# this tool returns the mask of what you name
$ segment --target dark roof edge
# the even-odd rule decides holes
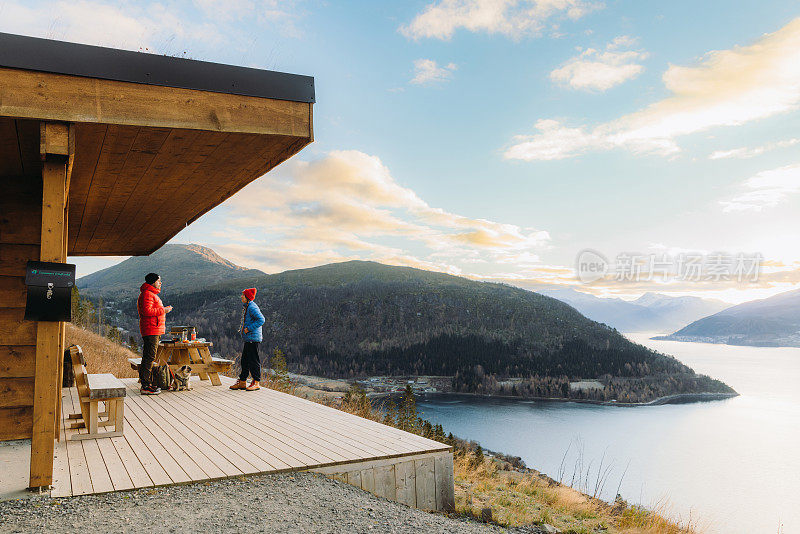
[[[138,52],[17,35],[0,32],[0,67],[12,68],[136,83],[301,102],[315,102],[314,77],[307,76]]]

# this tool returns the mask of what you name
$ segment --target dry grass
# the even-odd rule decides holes
[[[111,373],[120,378],[127,378],[138,377],[137,372],[133,370],[127,360],[131,358],[137,358],[142,356],[102,336],[67,323],[66,328],[66,346],[75,344],[81,346],[86,360],[88,373]]]
[[[476,466],[472,453],[462,453],[455,456],[456,511],[480,519],[482,509],[491,508],[494,521],[505,526],[517,526],[546,523],[555,526],[563,532],[574,534],[596,532],[604,532],[608,534],[698,534],[703,531],[693,523],[684,528],[667,518],[671,515],[667,506],[661,506],[652,511],[622,503],[612,506],[553,480],[534,471],[524,472],[513,470],[506,463],[490,458]]]

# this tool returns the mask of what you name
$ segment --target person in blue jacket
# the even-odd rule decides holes
[[[243,306],[243,313],[240,330],[244,344],[241,359],[241,371],[239,380],[229,388],[235,390],[243,389],[249,391],[254,391],[260,389],[261,371],[261,363],[258,351],[259,343],[263,340],[262,331],[262,326],[265,322],[265,318],[254,300],[257,291],[256,288],[249,288],[242,291],[241,299]],[[247,384],[248,374],[252,379],[251,384]]]

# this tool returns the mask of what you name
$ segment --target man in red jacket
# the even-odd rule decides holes
[[[139,368],[139,376],[141,384],[141,393],[145,395],[154,395],[160,393],[160,389],[154,386],[151,379],[151,368],[156,356],[160,336],[165,333],[165,314],[172,311],[172,306],[164,306],[159,296],[162,283],[158,273],[148,273],[145,278],[145,282],[140,288],[140,294],[137,303],[140,331],[143,341],[143,350],[141,364]]]

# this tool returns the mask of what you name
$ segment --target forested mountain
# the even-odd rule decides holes
[[[628,301],[618,298],[601,298],[569,288],[556,288],[549,286],[544,286],[535,290],[568,303],[590,319],[607,324],[623,332],[671,332],[701,318],[720,311],[731,305],[719,300],[689,296],[675,297],[649,292],[632,301]]]
[[[165,294],[174,294],[212,285],[224,280],[247,278],[265,274],[258,270],[241,267],[221,257],[209,248],[194,244],[166,244],[151,255],[131,257],[116,265],[79,278],[76,282],[82,293],[93,297],[122,298],[126,295],[138,296],[138,292],[146,274],[154,271],[163,278]]]
[[[634,400],[648,400],[657,394],[703,391],[730,391],[724,384],[694,375],[693,371],[673,358],[630,342],[615,330],[586,318],[568,304],[527,290],[411,268],[388,266],[372,262],[353,261],[238,280],[229,280],[202,290],[178,294],[164,301],[175,309],[167,318],[170,324],[188,324],[198,327],[198,335],[214,341],[216,353],[236,358],[242,347],[237,333],[243,309],[238,297],[244,287],[253,286],[259,290],[256,299],[265,316],[263,353],[279,348],[284,351],[292,371],[336,377],[419,374],[452,376],[455,390],[497,392],[505,379],[516,379],[512,393],[534,396],[569,396],[569,379],[613,377],[628,381],[622,386],[637,394]],[[129,328],[135,328],[135,304],[132,299],[122,306]]]
[[[793,290],[767,298],[744,303],[727,309],[694,322],[672,334],[661,339],[684,341],[695,341],[736,345],[761,346],[800,346],[800,290]]]

